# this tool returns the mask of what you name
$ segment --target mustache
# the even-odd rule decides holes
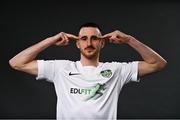
[[[89,46],[84,49],[86,49],[90,48],[91,49],[96,49],[92,46]]]

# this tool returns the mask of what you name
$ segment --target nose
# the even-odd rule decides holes
[[[91,39],[88,39],[87,41],[87,45],[90,46],[92,43]]]

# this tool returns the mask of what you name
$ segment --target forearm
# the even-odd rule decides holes
[[[167,62],[157,53],[149,47],[146,45],[142,43],[133,37],[124,33],[123,33],[120,31],[116,30],[116,31],[107,34],[103,36],[104,39],[108,38],[109,41],[116,44],[120,44],[125,43],[127,44],[137,51],[141,56],[143,60],[138,62],[138,76],[140,76],[140,77],[148,74],[162,70],[166,65]]]
[[[48,38],[44,40],[26,49],[19,53],[10,60],[9,62],[12,67],[16,67],[21,66],[30,62],[34,60],[35,60],[36,56],[45,49],[53,44],[54,44],[54,40],[50,38]]]
[[[165,60],[157,53],[149,47],[146,45],[142,43],[133,37],[130,36],[129,40],[127,44],[129,45],[137,51],[141,56],[146,63],[158,65],[158,67],[160,67],[164,65],[165,63],[166,65],[166,60]]]

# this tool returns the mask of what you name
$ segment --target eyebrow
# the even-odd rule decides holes
[[[91,38],[100,38],[98,36],[94,35],[92,35]]]
[[[86,38],[87,38],[87,36],[83,36],[79,39]]]

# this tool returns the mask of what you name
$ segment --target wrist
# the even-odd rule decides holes
[[[127,38],[127,42],[125,42],[129,45],[135,41],[137,40],[133,37],[134,36],[128,35]]]
[[[52,37],[48,38],[47,37],[44,41],[46,44],[53,45],[55,44],[57,40]]]

